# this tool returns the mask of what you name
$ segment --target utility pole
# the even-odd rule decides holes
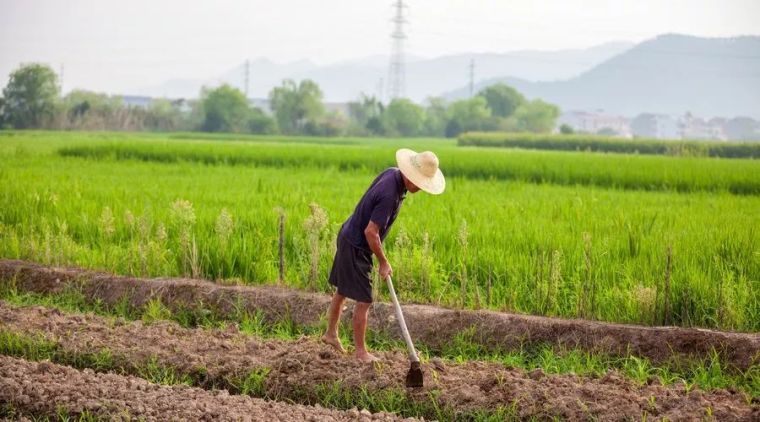
[[[474,59],[471,59],[469,67],[469,94],[471,98],[474,94],[474,80],[475,64]]]
[[[394,3],[395,13],[392,21],[394,24],[394,29],[391,35],[392,43],[392,52],[390,60],[389,73],[389,100],[403,97],[405,94],[405,64],[403,44],[406,37],[404,30],[404,24],[408,23],[403,16],[403,10],[406,6],[402,0],[398,0]]]
[[[62,63],[61,62],[59,70],[59,74],[60,88],[61,96],[63,96],[64,88],[64,64]]]
[[[250,67],[250,60],[246,60],[245,64],[244,73],[244,85],[245,91],[244,89],[246,99],[250,98],[249,97],[249,89]]]

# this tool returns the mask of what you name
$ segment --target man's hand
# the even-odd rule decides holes
[[[379,263],[379,273],[382,280],[384,280],[392,274],[392,268],[384,253],[379,233],[380,230],[378,225],[374,222],[370,221],[364,232],[367,241],[370,248],[377,258]]]
[[[392,276],[392,268],[390,264],[386,259],[385,261],[381,261],[379,265],[379,273],[382,280],[386,280],[391,274]]]

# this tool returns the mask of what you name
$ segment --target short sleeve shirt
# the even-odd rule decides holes
[[[371,251],[363,232],[371,220],[380,227],[380,237],[383,241],[396,218],[407,191],[404,184],[401,172],[398,168],[392,167],[387,169],[377,176],[360,200],[352,214],[343,225],[340,234],[354,246],[367,251]]]

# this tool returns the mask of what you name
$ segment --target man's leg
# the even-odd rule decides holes
[[[322,342],[332,346],[342,353],[346,353],[345,349],[342,347],[338,333],[338,326],[345,297],[341,295],[336,291],[333,296],[328,311],[328,325],[326,333],[322,337]]]
[[[353,321],[354,337],[356,348],[356,358],[363,362],[371,362],[379,360],[379,359],[368,352],[365,343],[365,337],[368,315],[368,311],[372,303],[356,302],[354,309]]]

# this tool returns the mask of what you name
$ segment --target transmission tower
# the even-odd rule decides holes
[[[64,88],[64,65],[62,62],[60,65],[59,76],[60,86],[60,90],[61,96],[63,96]]]
[[[244,73],[244,80],[245,96],[247,100],[249,97],[249,88],[250,66],[250,61],[246,60],[245,64]]]
[[[404,24],[408,23],[403,16],[403,11],[406,6],[402,0],[397,0],[393,6],[395,10],[394,16],[392,20],[394,24],[394,29],[391,35],[392,43],[392,52],[390,60],[389,73],[389,95],[391,100],[405,96],[405,65],[403,45],[406,35],[404,31]]]

